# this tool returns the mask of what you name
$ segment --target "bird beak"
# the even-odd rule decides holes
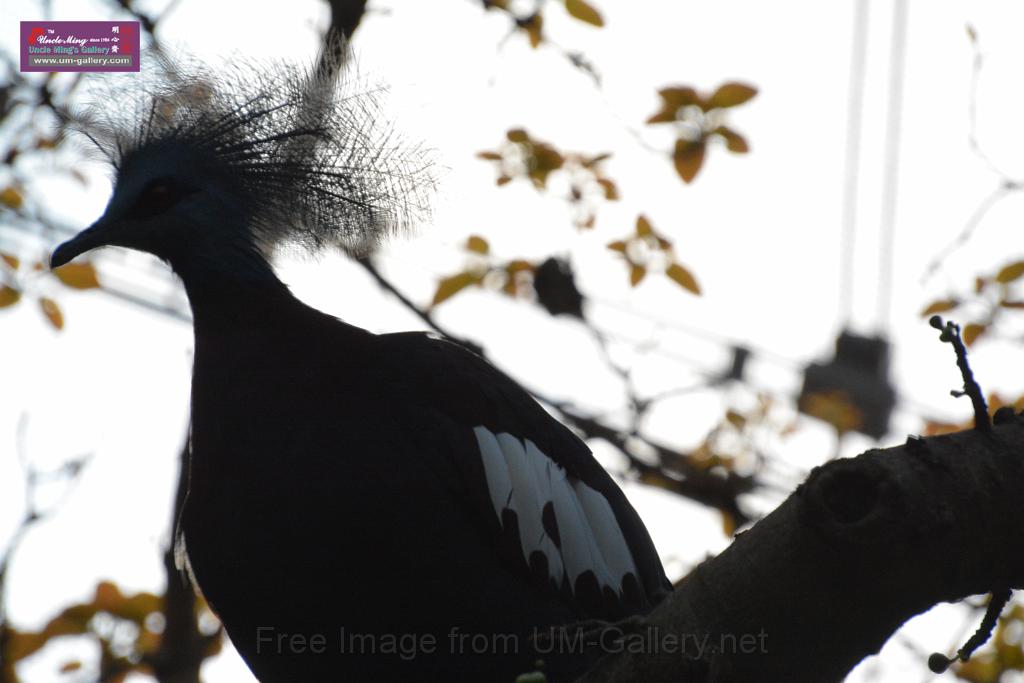
[[[53,253],[50,260],[50,268],[54,269],[64,265],[76,257],[95,248],[108,244],[108,224],[101,219],[69,240],[60,245]]]

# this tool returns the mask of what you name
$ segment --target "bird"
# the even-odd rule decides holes
[[[515,381],[464,345],[425,332],[371,333],[304,304],[276,275],[272,263],[277,250],[361,249],[408,229],[426,211],[432,184],[430,155],[396,135],[375,93],[350,74],[350,51],[343,45],[337,57],[308,65],[238,61],[213,67],[183,56],[154,55],[147,75],[81,109],[63,113],[65,129],[82,133],[113,167],[113,191],[101,218],[51,252],[52,269],[100,246],[146,251],[165,261],[183,283],[192,312],[194,335],[188,486],[177,534],[184,567],[255,676],[263,683],[346,681],[511,681],[539,666],[549,681],[572,681],[603,651],[582,639],[582,623],[606,623],[646,614],[672,590],[643,520],[582,439],[556,420]]]

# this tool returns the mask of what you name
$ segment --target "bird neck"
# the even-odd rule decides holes
[[[245,328],[268,317],[268,312],[290,302],[298,303],[288,288],[276,275],[265,257],[255,247],[234,244],[234,248],[211,251],[215,256],[206,257],[194,252],[178,257],[171,255],[168,259],[172,268],[183,281],[192,310],[196,326],[213,327],[231,326]]]

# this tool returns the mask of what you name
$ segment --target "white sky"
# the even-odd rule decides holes
[[[545,16],[547,32],[562,46],[584,52],[604,78],[600,91],[554,49],[531,50],[519,35],[502,44],[508,22],[468,0],[441,2],[373,2],[355,41],[363,72],[388,85],[399,128],[436,150],[444,171],[435,218],[418,235],[389,247],[382,262],[386,273],[421,302],[428,301],[437,279],[465,263],[457,244],[469,233],[484,234],[501,258],[571,254],[597,324],[633,339],[656,339],[664,350],[714,369],[725,360],[720,346],[673,329],[681,325],[748,342],[800,363],[829,354],[837,326],[839,223],[853,3],[724,1],[595,0],[608,25],[599,31],[568,20],[554,1]],[[18,553],[10,578],[10,609],[16,624],[37,625],[63,604],[89,596],[98,578],[110,577],[127,589],[158,589],[163,575],[159,564],[188,397],[191,331],[184,323],[162,319],[99,293],[59,293],[68,327],[56,335],[31,304],[0,311],[0,336],[6,356],[0,400],[0,454],[13,452],[17,416],[28,413],[28,451],[38,463],[56,463],[73,454],[95,452],[80,484],[55,516],[33,530]],[[893,375],[900,392],[915,404],[898,414],[889,443],[920,429],[920,406],[931,406],[930,416],[966,418],[970,408],[947,397],[959,381],[950,351],[916,315],[923,305],[1022,255],[1017,235],[1024,197],[1010,198],[991,212],[971,242],[947,260],[941,273],[922,283],[927,262],[953,239],[998,180],[967,148],[967,111],[971,58],[965,23],[976,26],[987,60],[977,101],[981,143],[1008,172],[1024,176],[1024,92],[1018,87],[1024,55],[1021,8],[1006,2],[918,2],[910,3],[892,315]],[[574,322],[551,319],[528,304],[472,291],[439,309],[439,320],[466,336],[483,340],[496,361],[526,383],[603,412],[619,408],[619,384],[601,364],[591,340]],[[310,59],[326,12],[317,1],[292,2],[285,21],[278,3],[183,1],[162,26],[161,37],[205,57],[228,53]],[[615,151],[606,172],[620,184],[622,201],[599,206],[596,230],[580,235],[558,196],[542,197],[520,182],[496,191],[492,166],[473,158],[478,150],[496,148],[506,129],[518,125],[566,150]],[[656,107],[655,89],[677,83],[708,90],[726,80],[743,80],[761,89],[757,99],[733,112],[732,124],[750,140],[753,152],[741,158],[713,148],[696,183],[683,187],[668,161],[637,146],[629,127],[668,150],[670,138],[642,125]],[[890,20],[887,2],[872,6],[862,152],[854,324],[860,331],[873,331]],[[304,301],[378,332],[419,326],[340,257],[285,265],[281,272]],[[728,544],[716,515],[665,494],[627,486],[674,575]],[[695,271],[706,294],[698,300],[653,277],[631,292],[622,264],[609,257],[603,245],[630,232],[640,211],[676,242],[680,260]],[[697,442],[727,404],[720,394],[700,392],[665,404],[648,422],[652,434],[685,447]],[[101,212],[110,189],[100,179],[84,190],[66,182],[40,179],[39,190],[62,199],[47,210],[83,228]],[[618,359],[635,365],[637,383],[645,392],[692,383],[690,367],[617,347]],[[1014,345],[997,341],[979,345],[972,361],[984,388],[1019,395],[1022,379],[1002,370]],[[926,675],[923,662],[891,643],[879,658],[861,666],[850,680],[901,681]],[[926,651],[947,647],[961,632],[960,611],[942,606],[907,629]],[[799,435],[775,450],[800,469],[820,463],[833,450],[827,430],[807,421]],[[0,539],[5,538],[22,512],[21,475],[13,457],[0,457]],[[755,382],[786,396],[798,389],[798,378],[788,367],[759,360],[753,368]],[[1,12],[8,46],[19,21],[42,17],[36,2],[9,2]],[[104,5],[55,1],[53,19],[107,19]],[[240,661],[223,655],[205,673],[210,682],[251,680]],[[30,682],[56,680],[52,658],[41,657],[24,675]],[[851,438],[850,455],[869,443]],[[646,315],[623,315],[617,305]]]

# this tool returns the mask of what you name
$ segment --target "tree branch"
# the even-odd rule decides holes
[[[635,632],[649,640],[637,652],[607,655],[580,683],[658,682],[663,681],[728,683],[777,681],[838,682],[862,659],[876,652],[905,621],[937,604],[1008,587],[1024,587],[1024,557],[1018,545],[1024,530],[1024,418],[1019,415],[986,431],[973,430],[927,438],[910,437],[904,446],[865,452],[856,458],[837,460],[818,468],[780,507],[738,538],[726,551],[698,566]],[[671,636],[689,646],[682,650],[656,652],[654,647]]]

